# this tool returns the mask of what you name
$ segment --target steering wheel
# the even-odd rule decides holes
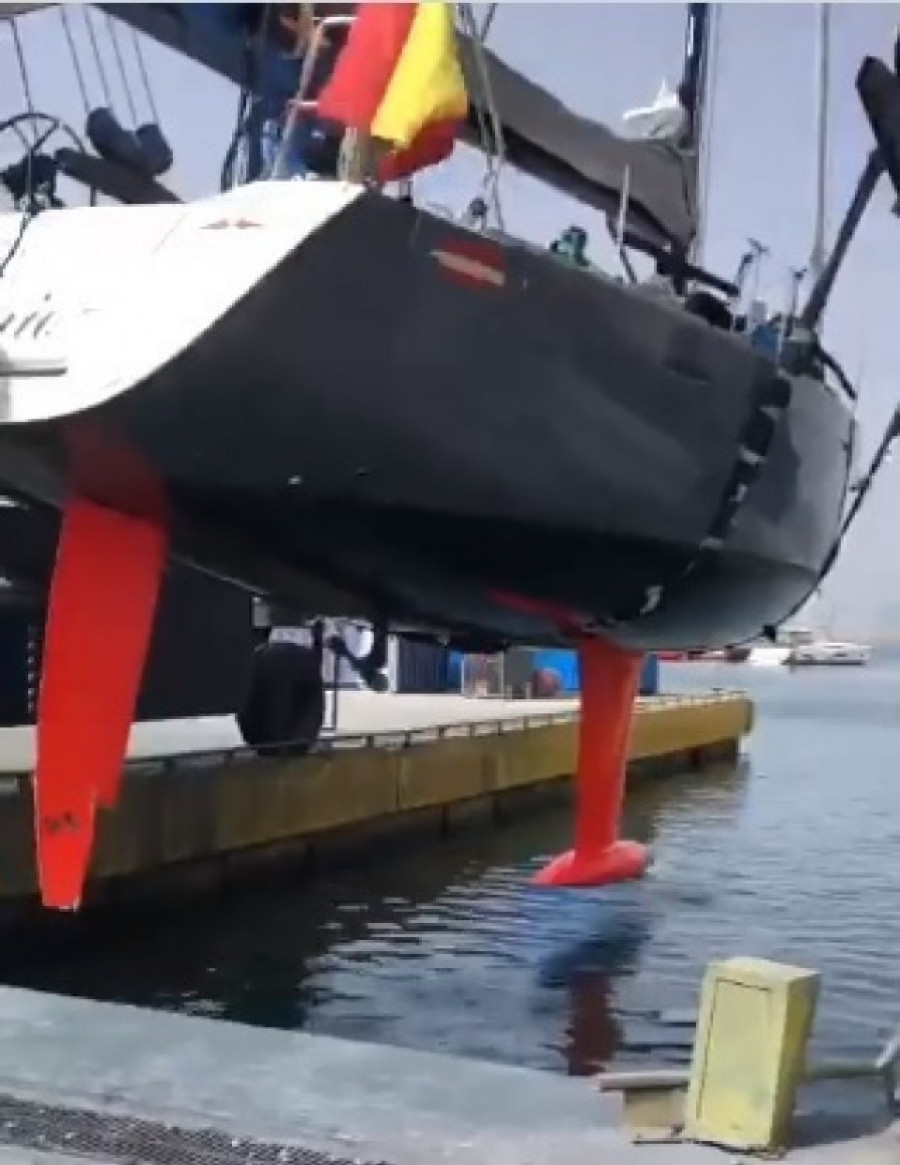
[[[0,121],[0,137],[5,133],[14,133],[25,151],[23,157],[17,162],[0,172],[0,181],[10,193],[17,205],[26,200],[31,204],[42,187],[52,206],[58,202],[55,194],[56,164],[54,155],[42,152],[46,143],[57,133],[68,139],[76,152],[87,153],[84,142],[68,123],[61,119],[39,111],[25,111]],[[35,130],[33,141],[23,128],[28,124]],[[91,205],[95,204],[96,192],[91,189],[90,198]]]

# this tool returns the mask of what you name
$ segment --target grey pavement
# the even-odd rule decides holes
[[[388,1162],[399,1165],[573,1165],[577,1161],[599,1165],[704,1165],[741,1160],[741,1155],[693,1145],[633,1146],[619,1130],[617,1103],[599,1095],[593,1082],[531,1070],[306,1034],[285,1032],[10,989],[0,989],[0,1094],[44,1105],[83,1109],[184,1130],[215,1129],[238,1143],[244,1138],[303,1148],[354,1162]],[[804,1165],[899,1165],[900,1128],[870,1136],[799,1150],[789,1156]],[[77,1158],[9,1149],[0,1158],[0,1165],[71,1165]]]

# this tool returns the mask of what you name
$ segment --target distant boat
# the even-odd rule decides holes
[[[747,660],[750,665],[757,666],[778,666],[784,664],[790,654],[791,649],[783,645],[775,644],[761,644],[751,648]]]
[[[871,647],[867,645],[842,641],[816,640],[810,643],[798,645],[791,649],[783,662],[788,667],[807,666],[863,666],[869,662],[871,654]]]
[[[773,641],[749,645],[746,661],[755,666],[778,666],[786,663],[793,649],[815,642],[816,637],[815,632],[806,627],[793,626],[779,629]]]

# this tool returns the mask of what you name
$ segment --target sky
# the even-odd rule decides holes
[[[763,241],[772,252],[762,271],[762,290],[774,309],[786,303],[790,269],[807,265],[812,241],[814,199],[816,6],[809,4],[728,4],[722,6],[710,139],[711,161],[705,264],[721,274],[732,275],[749,236]],[[499,6],[488,41],[492,48],[580,112],[620,129],[625,110],[650,103],[664,78],[674,85],[680,73],[686,9],[683,4],[503,4]],[[893,217],[891,189],[885,179],[845,266],[826,320],[826,343],[861,387],[860,412],[864,462],[900,396],[900,219]],[[176,153],[176,164],[166,181],[184,198],[198,197],[217,190],[221,163],[235,120],[237,93],[234,87],[155,43],[142,40],[162,126]],[[867,634],[888,621],[900,633],[900,552],[895,534],[900,506],[900,472],[894,464],[883,472],[826,588],[818,615],[835,632]],[[842,4],[833,6],[829,168],[829,236],[831,240],[873,140],[853,87],[856,73],[866,53],[890,60],[899,13],[896,5]],[[48,10],[18,20],[35,107],[64,117],[81,132],[85,111],[58,12]],[[605,226],[596,213],[508,169],[499,187],[508,231],[545,244],[571,223],[581,223],[595,241],[605,237]],[[420,180],[419,198],[463,209],[480,188],[484,164],[476,152],[461,148],[455,157]],[[0,30],[0,109],[7,113],[26,107],[9,28]],[[113,106],[122,123],[129,124],[129,110],[105,17],[94,14],[94,26]],[[71,21],[92,104],[107,103],[79,5],[70,5]],[[120,28],[119,40],[139,121],[150,117],[129,31]],[[14,138],[0,138],[0,165],[17,156]],[[609,253],[598,244],[595,255],[602,260]]]

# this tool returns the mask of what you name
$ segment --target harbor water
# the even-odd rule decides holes
[[[555,809],[494,829],[486,828],[315,879],[248,892],[156,921],[140,921],[88,944],[73,944],[70,955],[2,962],[6,983],[269,1026],[308,1031],[581,1074],[614,1064],[684,1061],[690,1034],[667,1013],[694,1010],[703,968],[710,959],[735,954],[766,956],[816,967],[825,977],[814,1044],[818,1053],[868,1055],[900,1020],[900,927],[896,911],[900,839],[900,793],[896,777],[900,742],[900,663],[876,657],[868,668],[791,671],[742,665],[668,664],[662,668],[662,688],[746,687],[757,703],[757,726],[737,769],[676,777],[641,785],[629,797],[627,831],[654,847],[654,873],[641,883],[594,891],[551,891],[530,886],[529,874],[570,840],[571,819],[567,809]]]

